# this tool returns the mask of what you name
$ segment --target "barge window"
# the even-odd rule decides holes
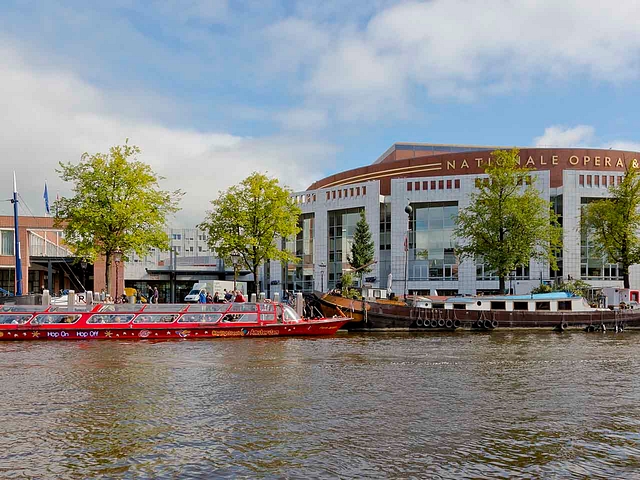
[[[221,314],[185,314],[179,319],[178,323],[217,323],[223,315]]]
[[[566,300],[568,301],[558,301],[558,310],[561,311],[571,311],[572,309],[572,301],[570,300]]]
[[[255,303],[239,302],[235,303],[232,303],[229,311],[232,312],[256,312],[257,310],[257,304]]]
[[[71,315],[57,314],[48,314],[44,315],[38,315],[32,320],[31,324],[72,324],[77,322],[81,317],[78,313],[77,315],[69,314]]]
[[[158,312],[178,312],[184,310],[186,306],[185,305],[165,304],[148,304],[145,309],[145,313]]]
[[[114,324],[129,323],[132,319],[134,315],[133,314],[125,315],[110,315],[94,315],[90,317],[87,321],[88,324]]]
[[[445,308],[443,303],[433,303],[432,306],[432,308],[439,309],[443,309]]]
[[[269,312],[275,312],[275,304],[271,303],[263,303],[259,304],[260,311],[264,313]]]
[[[528,311],[528,302],[524,301],[514,301],[513,306],[513,310],[522,311]]]
[[[224,312],[229,308],[229,304],[192,304],[188,306],[187,312]]]
[[[163,315],[140,315],[135,318],[133,323],[173,323],[177,319],[178,315],[173,314]]]
[[[258,321],[257,314],[255,313],[235,313],[233,314],[228,314],[223,317],[221,321],[223,323],[244,323],[248,322],[255,323]]]
[[[4,314],[0,316],[0,324],[23,324],[27,322],[31,317],[31,315],[10,315]]]
[[[144,305],[140,304],[105,304],[100,307],[100,312],[136,312],[141,311]]]
[[[506,302],[504,301],[491,301],[490,304],[490,309],[493,310],[506,310]]]
[[[458,304],[454,303],[453,306],[454,309],[460,309],[465,310],[466,308],[466,304]]]
[[[536,302],[536,311],[549,311],[550,309],[550,302],[546,301],[539,301],[541,302]]]
[[[41,312],[47,309],[49,306],[35,305],[0,305],[0,312]]]

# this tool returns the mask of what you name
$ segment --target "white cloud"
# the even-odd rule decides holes
[[[58,161],[77,162],[83,152],[104,152],[112,145],[121,143],[127,138],[142,149],[141,160],[149,163],[156,172],[165,177],[162,187],[171,190],[179,188],[186,192],[174,225],[193,225],[202,220],[211,200],[217,196],[218,191],[238,182],[253,171],[266,171],[294,189],[301,190],[319,178],[336,153],[335,147],[318,141],[297,137],[274,136],[259,138],[242,137],[223,132],[200,132],[192,129],[168,128],[144,113],[147,108],[144,97],[141,103],[136,96],[128,98],[97,89],[67,71],[34,69],[14,49],[0,48],[0,62],[3,66],[3,74],[0,78],[0,128],[4,134],[0,146],[0,168],[6,173],[15,169],[20,192],[35,215],[42,215],[44,210],[42,196],[44,181],[48,181],[50,196],[54,198],[57,190],[63,195],[69,192],[71,186],[62,183],[55,172]],[[5,174],[4,188],[5,196],[11,195],[11,176]],[[10,214],[9,203],[0,206],[0,214]],[[152,111],[159,107],[153,104]]]
[[[304,41],[304,32],[310,32],[312,38],[328,26],[304,20],[304,27],[293,31],[281,30],[274,51],[276,56],[284,47],[291,62],[290,69],[309,64],[306,82],[306,103],[328,101],[349,117],[376,119],[389,112],[401,113],[409,106],[415,89],[425,89],[429,95],[451,97],[467,101],[481,94],[499,94],[529,87],[534,84],[590,80],[618,83],[637,79],[640,72],[640,37],[637,33],[636,19],[640,16],[640,2],[629,0],[608,3],[597,0],[546,0],[521,2],[500,0],[473,2],[465,0],[433,0],[428,2],[409,1],[382,9],[363,26],[357,22],[331,25],[329,39],[309,50]],[[296,19],[289,19],[288,24],[296,24]]]
[[[609,148],[615,150],[640,152],[640,142],[624,140],[622,139],[604,143],[597,140],[594,127],[589,125],[579,125],[574,127],[556,126],[546,127],[543,135],[535,138],[533,143],[537,147],[552,147],[565,148],[580,147],[603,148]]]
[[[590,146],[589,143],[593,141],[595,130],[593,126],[583,125],[579,125],[574,127],[554,126],[545,128],[544,134],[534,139],[535,146],[540,147],[582,147]]]

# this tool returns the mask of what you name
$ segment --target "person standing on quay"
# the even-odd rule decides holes
[[[159,293],[157,287],[154,287],[153,294],[153,303],[157,304],[158,303]]]

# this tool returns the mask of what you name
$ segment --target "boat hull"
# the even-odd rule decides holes
[[[447,331],[458,329],[477,330],[491,330],[497,328],[537,328],[551,330],[582,329],[593,330],[611,329],[640,328],[640,310],[605,310],[585,312],[548,312],[450,309],[424,308],[373,302],[366,302],[367,313],[365,322],[361,302],[357,301],[354,305],[355,312],[343,312],[347,315],[353,315],[353,319],[343,327],[350,331],[394,330]],[[323,313],[331,311],[331,304],[340,309],[341,297],[325,295],[319,300]],[[356,318],[363,319],[357,322]]]

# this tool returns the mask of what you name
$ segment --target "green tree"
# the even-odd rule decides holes
[[[519,265],[528,265],[531,258],[548,262],[553,270],[557,268],[555,253],[561,244],[562,231],[557,221],[557,217],[551,210],[551,204],[542,198],[538,190],[532,185],[531,170],[520,166],[518,158],[519,152],[516,148],[509,151],[501,150],[493,152],[491,164],[485,165],[485,172],[488,176],[488,181],[479,181],[476,192],[471,195],[471,206],[459,212],[456,223],[455,234],[462,243],[456,250],[458,255],[463,258],[482,258],[485,264],[497,273],[500,291],[505,292],[505,278]]]
[[[298,218],[302,210],[292,201],[290,189],[280,186],[277,179],[270,178],[263,174],[255,172],[240,183],[220,193],[219,197],[211,202],[213,207],[199,227],[208,233],[210,246],[221,258],[229,260],[233,252],[240,254],[240,264],[245,266],[253,272],[256,292],[259,284],[258,268],[266,259],[274,259],[283,262],[296,262],[297,258],[291,253],[279,247],[276,238],[286,238],[299,233]]]
[[[630,168],[626,172],[620,184],[608,187],[612,198],[601,199],[590,203],[584,206],[582,211],[581,224],[584,233],[592,236],[596,249],[603,257],[607,257],[609,261],[619,263],[622,269],[624,288],[630,288],[629,275],[629,266],[640,263],[640,243],[637,233],[640,228],[640,176],[635,168]]]
[[[167,216],[178,211],[178,202],[183,194],[178,190],[172,192],[160,190],[157,182],[163,178],[154,173],[149,165],[136,159],[141,150],[125,141],[125,145],[111,147],[108,153],[83,154],[78,164],[60,162],[58,172],[62,180],[73,183],[73,197],[55,200],[55,225],[63,228],[66,242],[78,256],[94,262],[99,255],[104,256],[106,261],[105,282],[108,290],[110,285],[110,273],[114,252],[121,251],[125,260],[128,254],[134,252],[143,256],[153,247],[168,251],[169,241],[165,231]]]
[[[361,209],[360,214],[360,218],[356,224],[351,251],[347,258],[350,265],[359,275],[360,279],[360,287],[363,285],[362,279],[364,275],[372,270],[368,265],[372,263],[374,259],[375,250],[369,225],[366,220],[365,211]]]

